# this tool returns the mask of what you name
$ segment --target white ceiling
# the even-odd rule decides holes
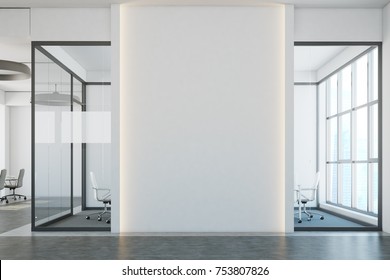
[[[66,0],[68,1],[60,0],[0,0],[0,7],[108,7],[112,4],[119,3],[129,3],[135,5],[214,5],[250,5],[273,4],[292,4],[298,7],[329,8],[383,8],[390,0]]]
[[[294,46],[294,71],[316,71],[325,64],[340,53],[347,47],[343,46]]]
[[[62,48],[86,70],[89,71],[110,71],[111,65],[110,66],[111,61],[110,48],[109,46],[63,46]]]

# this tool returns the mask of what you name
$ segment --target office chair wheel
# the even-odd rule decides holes
[[[24,200],[26,200],[26,197],[24,197]]]
[[[90,216],[86,216],[86,219],[89,220],[90,218]]]
[[[6,201],[7,205],[9,202],[7,199]]]
[[[307,218],[307,221],[311,221],[311,218]]]
[[[302,220],[298,220],[298,223],[302,223]]]
[[[110,224],[110,220],[108,220],[104,221],[108,224]]]
[[[313,216],[314,215],[310,214],[310,218],[313,218]]]
[[[323,220],[324,220],[324,216],[321,216],[320,219]]]
[[[97,220],[100,221],[102,220],[101,216],[98,216]]]

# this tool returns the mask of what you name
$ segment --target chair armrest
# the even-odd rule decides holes
[[[100,189],[96,189],[98,197],[101,197],[101,199],[106,199],[110,197],[111,195],[110,189],[104,188],[98,188]]]
[[[112,189],[108,188],[102,188],[100,187],[96,189],[99,191],[109,191]]]
[[[316,188],[310,187],[312,188],[307,187],[309,188],[303,188],[299,189],[302,191],[309,190],[316,190]]]

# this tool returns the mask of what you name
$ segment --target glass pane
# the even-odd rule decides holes
[[[351,75],[352,75],[351,70],[351,65],[349,65],[342,70],[341,77],[341,108],[341,112],[347,110],[351,109],[351,84],[352,80]]]
[[[70,75],[39,51],[35,49],[35,57],[36,61],[35,68],[35,154],[34,162],[35,170],[35,226],[42,225],[71,213],[71,144],[63,141],[62,134],[71,134],[71,128],[67,126],[63,117],[65,113],[69,113],[71,109],[70,83],[71,79]]]
[[[378,99],[378,48],[375,48],[370,54],[370,63],[371,61],[370,68],[370,99],[368,100],[373,101]]]
[[[372,106],[370,108],[370,158],[378,158],[378,104],[376,104]]]
[[[328,176],[327,181],[328,197],[327,200],[333,203],[337,203],[337,197],[338,179],[337,164],[328,164],[327,169],[328,167],[328,173],[327,171]]]
[[[352,199],[352,169],[351,164],[340,164],[340,175],[342,192],[342,199],[341,204],[348,207],[351,207]]]
[[[367,103],[367,98],[368,80],[368,76],[367,66],[368,68],[367,59],[367,55],[365,55],[356,61],[356,96],[355,105],[358,106],[362,105],[366,103]]]
[[[356,172],[355,176],[356,180],[356,208],[360,210],[367,211],[368,190],[368,186],[367,183],[368,183],[367,164],[365,163],[360,163],[356,164]]]
[[[337,75],[338,74],[334,75],[328,80],[328,117],[337,113]]]
[[[338,119],[340,119],[339,124],[340,122],[340,144],[339,153],[340,159],[345,160],[350,159],[351,157],[351,116],[348,112],[348,114],[343,115]]]
[[[370,189],[371,195],[369,211],[375,214],[378,214],[378,163],[372,163],[371,162],[369,171],[370,173]]]
[[[337,123],[337,117],[328,120],[328,161],[336,161],[337,159],[337,137],[338,133],[337,132],[338,128]]]
[[[355,159],[358,160],[367,160],[367,143],[368,137],[367,132],[367,108],[365,107],[356,111],[355,135],[356,150],[355,151]]]

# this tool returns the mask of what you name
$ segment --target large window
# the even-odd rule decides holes
[[[327,141],[327,168],[326,199],[329,203],[374,215],[378,215],[378,138],[378,118],[378,48],[374,47],[320,83],[326,91],[327,101],[326,119]]]

